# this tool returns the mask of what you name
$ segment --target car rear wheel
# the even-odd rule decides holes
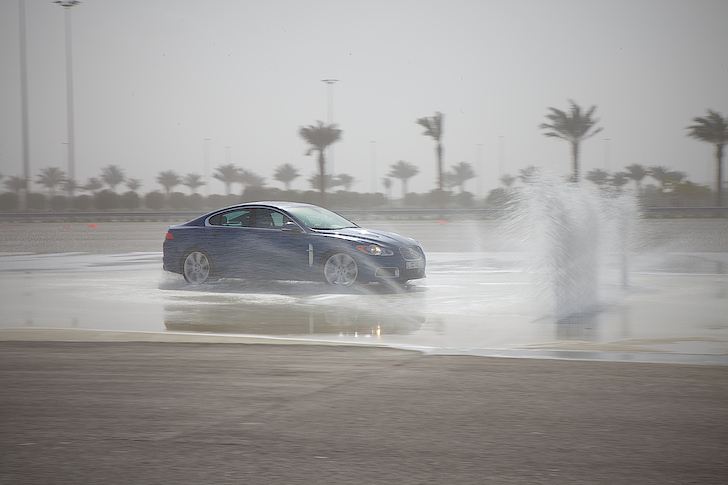
[[[345,253],[337,253],[330,256],[325,262],[323,270],[325,280],[327,284],[334,286],[342,286],[347,287],[353,285],[356,281],[358,277],[358,267],[356,261],[349,255]]]
[[[191,284],[198,285],[210,280],[212,272],[212,265],[211,260],[206,253],[199,251],[191,251],[186,257],[183,264],[183,274],[186,281]]]

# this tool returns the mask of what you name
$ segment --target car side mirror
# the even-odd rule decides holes
[[[294,222],[290,221],[283,223],[281,230],[284,232],[287,232],[297,234],[303,232],[301,228]]]

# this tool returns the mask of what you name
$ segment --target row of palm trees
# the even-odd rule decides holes
[[[573,168],[572,181],[579,181],[579,152],[581,143],[603,130],[595,127],[599,120],[593,117],[596,107],[595,105],[585,112],[571,99],[568,112],[549,107],[550,113],[546,115],[550,122],[541,124],[539,128],[547,130],[545,136],[563,139],[571,144]],[[728,141],[728,117],[724,118],[716,111],[708,110],[708,116],[692,118],[694,124],[686,127],[688,131],[687,136],[714,145],[716,149],[715,155],[716,165],[716,206],[722,206],[723,178],[723,150]],[[636,172],[632,174],[615,173],[615,181],[619,182],[621,175],[630,178],[640,177],[639,180],[649,174],[661,181],[663,186],[667,183],[679,183],[685,175],[679,172],[672,172],[662,167],[651,167],[647,173]],[[605,174],[600,171],[590,171],[591,180],[601,184],[605,182]]]
[[[584,178],[601,187],[609,186],[619,188],[634,180],[637,194],[642,194],[642,182],[645,177],[651,177],[660,183],[660,190],[667,193],[681,183],[689,183],[686,173],[672,170],[664,166],[653,166],[647,167],[637,164],[632,164],[623,171],[612,173],[599,169],[589,171]],[[529,183],[537,179],[541,169],[533,165],[520,170],[517,178],[507,173],[499,179],[506,188],[512,188],[517,181]]]
[[[594,117],[596,105],[585,111],[573,100],[569,100],[570,107],[566,111],[550,107],[546,117],[549,122],[540,124],[539,128],[545,130],[544,136],[566,140],[571,146],[572,170],[571,181],[576,182],[580,181],[580,149],[583,142],[601,132],[604,128],[596,126],[600,120]],[[707,117],[693,117],[694,124],[687,127],[689,137],[715,145],[716,173],[716,206],[722,206],[723,151],[728,139],[728,118],[723,118],[717,111],[709,110]],[[325,125],[319,120],[318,124],[300,128],[299,135],[311,145],[306,155],[318,152],[318,168],[321,181],[320,190],[323,198],[325,187],[325,158],[324,153],[327,147],[340,140],[342,131],[335,125]],[[417,124],[425,128],[423,135],[431,138],[436,142],[435,150],[437,174],[437,188],[440,195],[453,179],[443,171],[443,157],[444,149],[442,143],[444,114],[437,112],[431,117],[423,117],[416,120]],[[416,167],[399,162],[389,176],[402,179],[403,193],[406,193],[406,180],[419,172]],[[597,183],[605,183],[609,176],[605,172],[597,170],[589,173],[588,178]],[[665,180],[674,180],[678,173],[668,171],[663,173],[655,169],[649,173]],[[613,185],[619,185],[630,173],[628,167],[628,172],[615,174],[612,181]],[[466,167],[461,164],[459,169],[472,171],[472,167]],[[384,183],[388,190],[391,184],[385,179]]]
[[[599,120],[594,117],[596,105],[585,111],[576,103],[570,99],[570,108],[566,111],[551,107],[547,116],[549,123],[542,123],[539,128],[545,130],[544,136],[562,139],[571,144],[572,170],[571,181],[578,182],[580,178],[580,144],[604,130],[596,126]],[[326,173],[325,154],[328,147],[341,139],[342,131],[334,124],[327,125],[318,120],[317,124],[299,128],[299,134],[308,144],[306,155],[317,154],[318,173],[311,176],[308,182],[320,191],[322,203],[327,189],[342,185],[348,188],[354,183],[354,178],[346,174],[332,175]],[[49,167],[41,170],[37,182],[47,188],[52,195],[59,186],[70,194],[77,190],[84,190],[94,193],[100,190],[106,185],[113,191],[124,182],[132,192],[141,187],[141,180],[125,177],[123,169],[114,164],[103,168],[99,178],[90,178],[84,186],[66,178],[62,170],[56,167]],[[464,161],[453,167],[452,172],[443,172],[443,157],[444,149],[442,143],[444,114],[436,112],[434,116],[419,118],[414,122],[425,128],[423,135],[431,138],[436,142],[435,149],[437,169],[437,190],[441,194],[446,187],[458,186],[462,192],[465,181],[476,176],[471,166]],[[694,124],[687,127],[689,137],[716,145],[716,206],[722,203],[723,151],[728,139],[728,119],[713,110],[708,110],[708,116],[693,118]],[[232,184],[238,183],[244,186],[263,186],[264,178],[253,172],[228,164],[217,167],[214,177],[225,184],[227,194],[230,194]],[[181,184],[189,187],[192,192],[204,184],[199,174],[180,175],[172,170],[160,172],[156,180],[169,194],[173,188]],[[392,165],[388,176],[402,180],[403,196],[407,191],[407,180],[420,172],[417,167],[407,162],[400,161]],[[300,176],[296,168],[288,163],[275,168],[274,178],[282,182],[289,190],[291,181]],[[18,177],[10,177],[5,183],[6,187],[17,192],[26,187],[25,181]],[[597,183],[606,183],[609,175],[597,169],[588,173],[587,178]],[[639,173],[631,174],[627,166],[628,172],[615,174],[611,179],[612,185],[618,185],[625,177],[634,179]],[[651,170],[652,175],[676,178],[676,173],[667,171],[662,176],[658,170]],[[392,183],[385,178],[384,184],[388,190]]]

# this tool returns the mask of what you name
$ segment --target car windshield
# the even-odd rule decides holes
[[[307,226],[313,229],[324,230],[335,230],[350,227],[359,227],[350,221],[326,209],[319,207],[291,207],[286,210],[297,218]]]

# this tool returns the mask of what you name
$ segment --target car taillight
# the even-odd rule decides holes
[[[165,239],[174,239],[174,237],[170,232],[166,232]]]

